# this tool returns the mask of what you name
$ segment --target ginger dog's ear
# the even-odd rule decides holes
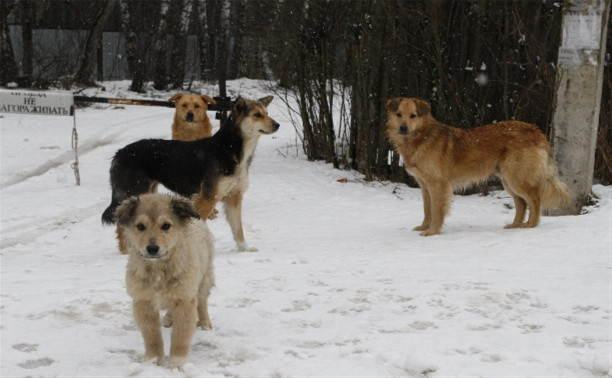
[[[182,93],[178,93],[174,95],[169,99],[170,102],[174,102],[176,103],[180,98],[184,96],[184,94]]]
[[[396,112],[399,108],[400,103],[402,99],[398,97],[390,99],[389,99],[386,104],[386,108],[388,112]]]
[[[127,225],[133,218],[135,214],[139,204],[139,197],[130,197],[122,202],[119,207],[115,210],[114,214],[114,218],[117,224],[123,226]]]
[[[418,116],[424,116],[431,115],[431,106],[428,101],[417,99],[415,101],[417,113]]]
[[[260,101],[266,108],[270,104],[274,97],[272,96],[267,96],[265,97],[257,100]]]
[[[210,104],[217,104],[216,100],[215,100],[209,96],[205,95],[201,95],[201,97],[205,103]]]
[[[170,204],[171,208],[174,213],[181,221],[185,221],[191,218],[200,219],[200,215],[193,203],[189,200],[185,198],[177,197],[172,197]]]

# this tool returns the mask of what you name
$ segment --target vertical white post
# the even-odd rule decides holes
[[[568,186],[572,199],[571,203],[550,213],[556,215],[579,214],[582,208],[587,202],[591,193],[594,170],[595,151],[599,119],[603,78],[603,71],[607,33],[607,25],[610,9],[611,0],[565,0],[563,5],[562,40],[559,52],[556,78],[557,82],[552,130],[553,156],[558,165],[561,178]]]
[[[72,140],[72,147],[75,153],[75,160],[71,165],[74,172],[77,187],[80,186],[80,173],[79,169],[78,148],[78,135],[76,125],[76,116],[75,105],[72,105],[71,110],[73,119]]]

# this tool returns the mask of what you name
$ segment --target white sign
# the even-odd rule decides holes
[[[22,114],[45,115],[72,116],[74,101],[72,92],[44,92],[17,90],[0,90],[0,113],[15,113]]]
[[[558,66],[563,67],[577,67],[583,65],[583,59],[581,55],[581,50],[561,47],[560,46],[558,54]]]
[[[599,49],[601,34],[601,15],[565,15],[563,19],[562,40],[562,47],[569,49]]]

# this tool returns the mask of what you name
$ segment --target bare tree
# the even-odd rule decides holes
[[[244,0],[230,0],[230,12],[229,17],[231,20],[229,27],[229,49],[231,49],[229,56],[228,78],[236,78],[244,75],[244,62],[242,46],[243,46],[245,34],[245,4]]]
[[[159,21],[152,47],[152,54],[154,61],[154,88],[160,90],[165,89],[168,83],[168,79],[166,67],[166,61],[167,31],[167,24],[168,11],[170,7],[170,0],[161,0],[160,4]]]
[[[128,64],[132,81],[130,88],[130,90],[142,93],[146,74],[146,63],[144,58],[145,57],[139,54],[137,33],[135,32],[134,23],[131,16],[132,12],[131,7],[136,3],[126,0],[120,0],[121,20],[122,29],[126,40],[126,48]]]
[[[109,16],[114,9],[117,3],[117,0],[107,0],[93,21],[92,26],[88,33],[87,39],[82,53],[78,70],[75,77],[75,82],[86,85],[93,85],[91,79],[97,59],[97,55],[102,41],[102,34],[104,26]]]
[[[0,4],[0,28],[1,26],[0,35],[0,63],[2,66],[2,70],[0,70],[0,83],[5,83],[15,81],[17,78],[19,73],[10,39],[10,34],[8,24],[8,17],[15,7],[15,2],[11,1],[2,1]]]
[[[186,52],[187,44],[188,32],[192,15],[193,5],[193,0],[179,0],[172,3],[180,6],[176,12],[171,12],[169,14],[176,13],[178,19],[169,25],[169,31],[173,37],[173,42],[170,48],[170,59],[172,68],[169,73],[170,80],[173,88],[180,88],[182,87],[185,75]]]

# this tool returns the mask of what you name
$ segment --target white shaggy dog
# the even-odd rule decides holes
[[[115,211],[115,219],[124,232],[129,256],[127,265],[126,280],[127,291],[133,299],[133,307],[135,320],[141,331],[145,342],[145,360],[155,358],[158,366],[164,363],[164,351],[159,310],[168,309],[163,325],[172,327],[170,354],[168,364],[169,368],[181,368],[187,360],[190,350],[191,339],[198,323],[202,329],[211,329],[211,324],[207,307],[207,300],[214,281],[212,260],[213,256],[213,243],[209,230],[190,201],[181,197],[159,194],[147,194],[127,199]]]

